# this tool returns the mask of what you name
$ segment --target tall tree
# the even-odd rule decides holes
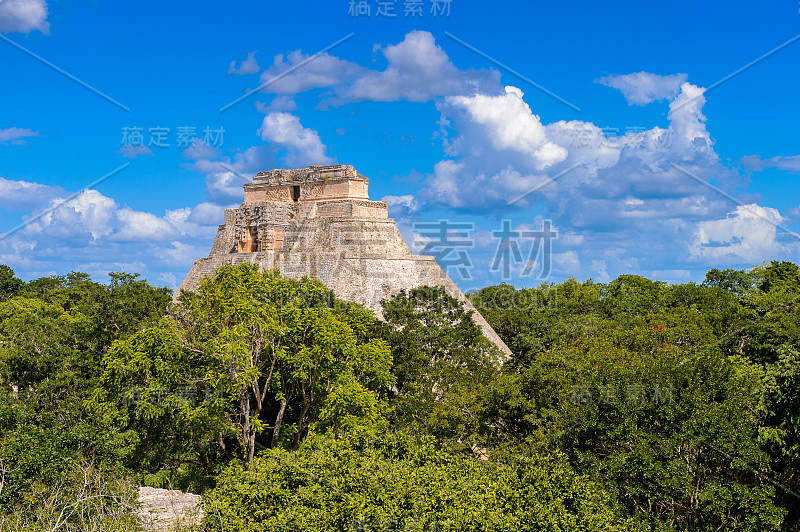
[[[335,390],[358,381],[362,397],[349,398],[355,404],[392,383],[389,347],[381,340],[358,337],[373,319],[365,309],[340,302],[318,281],[305,278],[301,282],[283,278],[275,271],[263,272],[253,265],[223,266],[214,277],[203,280],[196,293],[184,293],[173,317],[114,345],[104,360],[106,389],[95,391],[95,408],[130,389],[144,399],[159,389],[161,406],[145,401],[130,406],[123,422],[148,417],[164,420],[177,416],[176,426],[188,428],[180,437],[208,438],[210,430],[222,450],[230,457],[238,456],[247,463],[252,460],[259,445],[297,447]],[[181,401],[180,392],[194,388],[195,398],[213,396],[212,400]],[[188,426],[188,419],[206,420],[199,434]],[[175,405],[186,405],[175,411]]]
[[[17,278],[14,271],[3,263],[0,267],[0,298],[3,299],[16,295],[24,285],[23,281]]]

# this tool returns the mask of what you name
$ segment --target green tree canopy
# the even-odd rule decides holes
[[[377,421],[377,397],[392,384],[390,348],[382,341],[364,336],[375,319],[364,308],[339,301],[318,281],[305,278],[299,281],[282,278],[276,271],[263,272],[253,265],[220,268],[215,277],[203,280],[196,293],[184,293],[172,317],[125,340],[116,341],[104,359],[103,387],[97,389],[89,405],[95,412],[112,413],[120,430],[133,430],[144,435],[161,434],[161,439],[149,438],[150,445],[169,443],[178,457],[199,462],[206,470],[210,470],[210,441],[230,459],[252,460],[258,447],[297,447],[310,429],[341,431],[366,411]],[[131,398],[130,404],[109,404],[119,397]]]
[[[220,478],[217,487],[203,497],[204,524],[212,531],[258,532],[265,531],[419,530],[458,531],[464,530],[503,531],[536,530],[555,532],[565,530],[597,531],[634,530],[631,523],[617,517],[607,492],[588,478],[575,474],[560,454],[521,456],[505,462],[455,457],[441,450],[430,440],[417,441],[402,433],[364,440],[351,438],[309,440],[295,454],[274,450],[260,454],[246,471],[239,467],[231,467]]]

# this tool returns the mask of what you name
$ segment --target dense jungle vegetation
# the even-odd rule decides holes
[[[421,287],[383,301],[385,322],[360,306],[339,300],[317,280],[293,281],[251,266],[227,267],[173,304],[171,291],[119,272],[103,285],[82,272],[22,282],[8,266],[0,266],[0,530],[141,530],[136,514],[136,486],[168,487],[202,494],[204,531],[478,530],[483,531],[800,531],[800,268],[789,262],[771,262],[745,270],[710,270],[702,284],[667,284],[627,274],[607,283],[569,281],[527,289],[491,285],[468,296],[514,354],[507,360],[482,334],[463,305],[440,289]]]

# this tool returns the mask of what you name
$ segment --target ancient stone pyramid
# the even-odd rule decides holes
[[[510,357],[510,350],[431,256],[413,255],[388,213],[387,202],[368,200],[369,179],[357,173],[352,165],[315,166],[304,169],[278,169],[257,174],[252,182],[244,185],[244,201],[239,208],[225,210],[225,223],[220,225],[209,256],[196,261],[181,285],[180,290],[194,290],[202,278],[210,276],[223,264],[254,263],[265,269],[277,269],[285,277],[297,279],[307,276],[319,279],[341,299],[361,303],[381,317],[381,300],[392,296],[401,290],[425,285],[444,287],[447,293],[464,302],[487,337]]]

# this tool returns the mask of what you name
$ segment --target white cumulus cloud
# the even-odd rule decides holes
[[[28,211],[43,208],[50,200],[64,193],[62,189],[33,182],[29,182],[22,180],[10,180],[0,177],[0,208],[8,210],[19,211]]]
[[[308,61],[311,57],[299,51],[292,52],[285,59],[283,55],[276,56],[273,65],[262,73],[261,84],[270,82],[263,90],[270,93],[283,94],[296,94],[316,89],[330,89],[329,102],[337,105],[359,101],[380,101],[384,102],[405,100],[416,102],[429,101],[437,97],[456,95],[468,95],[482,90],[495,92],[499,90],[499,72],[483,70],[459,70],[435,41],[431,33],[423,31],[411,31],[400,43],[384,47],[376,46],[374,50],[382,53],[387,63],[385,70],[374,70],[327,54],[322,54]],[[293,67],[308,60],[302,67],[286,74]]]
[[[400,208],[405,209],[411,212],[417,211],[420,207],[419,203],[413,195],[404,195],[400,196],[388,195],[382,198],[382,200],[387,202],[390,209],[395,208]]]
[[[777,225],[782,224],[783,218],[777,209],[752,204],[739,206],[722,219],[703,221],[697,224],[697,230],[690,249],[692,258],[726,264],[736,264],[744,262],[754,263],[779,256],[784,250],[777,238]]]
[[[478,95],[467,97],[460,96],[447,98],[446,103],[465,110],[473,123],[480,124],[485,130],[492,147],[496,150],[513,150],[529,156],[535,168],[541,170],[564,160],[567,156],[567,149],[547,140],[546,130],[538,116],[532,113],[530,107],[524,102],[522,90],[509,86],[505,88],[505,94],[496,96]]]
[[[238,68],[236,66],[236,61],[231,61],[231,62],[227,71],[228,74],[235,74],[242,75],[253,74],[259,72],[260,68],[255,58],[256,51],[248,52],[247,58],[241,62]]]
[[[28,33],[34,30],[38,30],[45,34],[49,32],[49,25],[47,21],[48,10],[47,3],[43,0],[3,0],[0,4],[0,33]]]
[[[136,211],[127,207],[124,207],[116,212],[117,229],[113,235],[113,240],[126,241],[157,241],[170,239],[175,237],[178,232],[176,228],[166,220],[148,212]]]
[[[289,113],[281,112],[274,112],[266,115],[261,128],[258,132],[262,139],[279,145],[286,150],[285,162],[288,166],[297,167],[302,167],[314,164],[333,164],[336,160],[326,155],[327,148],[322,142],[317,131],[303,127],[298,117]]]
[[[658,100],[669,100],[675,97],[682,83],[686,82],[688,76],[684,74],[677,74],[665,76],[644,72],[622,75],[612,75],[600,78],[594,81],[601,84],[620,90],[629,104],[642,106]]]

